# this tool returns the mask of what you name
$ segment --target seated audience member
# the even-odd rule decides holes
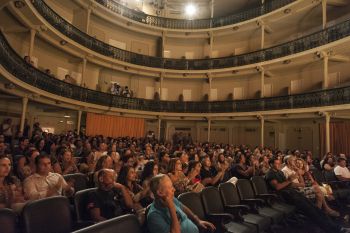
[[[292,180],[296,179],[296,175],[291,175],[288,180],[286,178],[281,170],[281,162],[276,155],[270,159],[270,164],[271,168],[268,172],[265,177],[266,181],[270,187],[288,203],[295,206],[301,212],[317,225],[322,228],[325,232],[344,233],[349,233],[350,229],[346,228],[343,228],[334,222],[321,210],[315,206],[303,195],[291,187]]]
[[[144,191],[147,190],[147,194],[146,195],[140,202],[143,207],[146,207],[153,202],[153,197],[150,190],[150,181],[152,178],[153,177],[159,174],[159,166],[153,161],[149,161],[145,166],[143,171],[141,175],[140,182]]]
[[[183,166],[179,158],[172,158],[169,163],[168,170],[168,175],[170,178],[174,186],[175,190],[175,196],[177,196],[184,192],[188,191],[187,187],[189,183],[189,181],[183,172],[182,166]]]
[[[16,157],[14,166],[13,167],[14,173],[16,176],[21,182],[25,180],[25,178],[29,177],[31,174],[31,170],[29,166],[28,167],[28,162],[27,158],[23,155],[21,155]]]
[[[19,155],[24,155],[29,143],[29,140],[26,138],[23,137],[19,138],[19,145],[15,148],[14,148],[12,153],[14,156]]]
[[[151,205],[147,217],[147,221],[148,231],[151,233],[171,232],[172,233],[197,233],[199,232],[198,228],[202,228],[207,230],[214,231],[215,229],[214,224],[204,221],[200,220],[196,215],[194,215],[190,209],[180,203],[174,196],[175,191],[171,181],[168,176],[161,174],[152,178],[150,184],[151,190],[155,198],[154,202]]]
[[[22,189],[20,181],[15,177],[11,176],[11,161],[9,157],[7,156],[0,156],[0,209],[3,208],[14,208],[16,204],[25,202],[22,193]]]
[[[61,166],[62,171],[62,175],[78,173],[79,171],[75,163],[75,161],[70,150],[65,150],[63,154]]]
[[[99,222],[122,215],[128,213],[133,206],[133,202],[131,197],[126,187],[123,185],[115,182],[116,173],[111,169],[103,169],[98,172],[98,176],[97,189],[90,193],[87,208],[89,211],[92,221]]]
[[[348,168],[346,166],[346,159],[342,157],[339,157],[338,160],[338,165],[334,168],[334,172],[337,178],[341,181],[350,181],[350,172]]]
[[[270,168],[269,161],[269,157],[266,155],[262,155],[259,160],[260,164],[259,163],[259,168],[263,176],[264,175],[268,172],[268,171]]]
[[[255,165],[253,166],[248,166],[246,163],[246,156],[242,153],[238,153],[237,156],[236,160],[237,164],[235,164],[232,168],[232,176],[236,177],[239,179],[250,179],[252,176],[257,175],[256,167]]]
[[[163,151],[159,153],[159,157],[158,161],[159,165],[159,172],[165,174],[166,174],[168,170],[168,166],[170,161],[170,157],[168,153],[165,151]]]
[[[199,192],[203,190],[204,186],[201,182],[200,172],[201,170],[201,164],[199,161],[191,160],[189,163],[187,177],[189,182],[187,186],[187,189],[190,191],[195,192]]]
[[[36,162],[35,164],[36,157],[40,155],[39,151],[35,149],[32,149],[28,151],[27,157],[29,162],[28,161],[28,165],[31,170],[31,174],[34,174],[36,171]]]
[[[179,156],[180,161],[182,164],[182,171],[185,173],[187,173],[188,163],[189,161],[189,157],[186,151],[181,151],[183,152],[178,153],[178,158]]]
[[[36,173],[32,175],[25,179],[24,184],[24,192],[26,197],[30,200],[35,200],[53,196],[59,196],[63,194],[67,196],[73,196],[74,192],[73,184],[68,184],[60,174],[56,173],[52,173],[51,170],[52,170],[50,157],[47,155],[40,155],[35,158],[36,166]]]
[[[118,176],[117,182],[125,186],[129,192],[133,200],[133,209],[138,210],[142,208],[142,205],[140,204],[140,200],[145,197],[147,196],[148,190],[143,190],[141,186],[136,182],[137,175],[135,170],[133,167],[127,166],[123,166],[120,171],[119,175]]]
[[[299,180],[304,186],[304,188],[310,187],[312,188],[315,195],[316,201],[316,205],[319,209],[323,209],[328,215],[335,217],[339,217],[340,213],[336,211],[331,208],[330,207],[326,201],[325,195],[318,184],[313,178],[311,174],[307,169],[306,162],[303,160],[298,158],[295,162],[295,168],[297,172],[299,175]]]
[[[333,171],[335,167],[334,161],[333,157],[326,157],[324,160],[322,167],[322,170],[329,171]]]
[[[202,165],[200,173],[201,181],[201,183],[205,186],[216,185],[220,183],[223,179],[224,178],[225,170],[218,170],[218,171],[213,167],[210,159],[209,156],[206,156],[202,158],[201,165]]]

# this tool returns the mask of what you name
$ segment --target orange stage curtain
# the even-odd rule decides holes
[[[332,153],[335,154],[343,153],[347,155],[350,155],[350,123],[348,122],[331,122],[330,125],[330,148]],[[320,150],[321,154],[320,157],[322,158],[327,152],[325,147],[326,141],[326,137],[325,133],[326,131],[325,127],[325,123],[321,123],[323,124],[320,124]]]
[[[145,123],[144,119],[138,118],[122,117],[118,116],[104,115],[91,113],[87,113],[86,126],[86,134],[90,136],[101,135],[112,137],[123,137],[127,136],[134,137],[144,137],[145,132]]]

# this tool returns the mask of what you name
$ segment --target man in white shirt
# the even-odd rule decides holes
[[[346,166],[346,159],[342,157],[339,157],[338,160],[338,165],[334,168],[334,172],[337,178],[341,181],[350,181],[350,172],[348,168]]]
[[[48,197],[55,196],[59,196],[65,194],[66,196],[70,196],[74,194],[73,184],[67,184],[62,175],[55,173],[49,172],[52,170],[50,157],[46,155],[40,155],[35,158],[36,168],[36,173],[28,177],[24,182],[24,192],[26,197],[30,200],[35,200],[42,199]]]

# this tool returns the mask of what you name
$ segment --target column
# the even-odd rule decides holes
[[[164,55],[166,43],[166,32],[164,31],[162,31],[162,47],[161,45],[162,49],[162,52],[161,50],[162,54],[162,55],[160,56],[164,58]]]
[[[23,97],[22,100],[22,111],[21,116],[20,127],[20,131],[23,132],[24,128],[24,126],[26,115],[28,101],[28,97]]]
[[[209,89],[208,93],[208,97],[209,101],[212,101],[211,88],[212,90],[212,79],[210,74],[208,74]]]
[[[31,58],[33,54],[34,46],[36,31],[35,29],[30,29],[30,40],[29,47],[28,56]]]
[[[213,49],[213,44],[214,40],[213,33],[211,30],[209,33],[209,55],[212,59],[213,55],[212,56]]]
[[[328,79],[328,71],[329,59],[328,55],[324,55],[323,60],[323,86],[322,84],[323,89],[327,89],[329,85],[327,84],[329,84]]]
[[[80,86],[83,86],[85,81],[86,72],[86,68],[87,60],[86,58],[83,58],[82,63],[82,70],[81,72],[82,76]]]
[[[262,116],[258,116],[258,117],[260,120],[260,128],[261,126],[260,135],[260,146],[263,147],[264,147],[264,122],[265,124],[264,120],[264,117]]]
[[[79,135],[80,134],[81,122],[82,111],[80,109],[78,112],[77,127],[77,134]]]
[[[161,73],[160,80],[160,85],[159,96],[160,100],[162,100],[162,96],[163,90],[162,91],[163,87],[163,81],[164,73]]]
[[[208,130],[207,141],[210,142],[211,128],[211,120],[212,119],[208,118]]]
[[[211,18],[214,18],[214,4],[215,0],[211,0]]]
[[[263,22],[261,22],[261,49],[264,49],[265,39],[265,26]]]
[[[265,72],[263,68],[262,69],[260,73],[260,85],[261,83],[260,90],[261,90],[260,93],[260,98],[264,98],[265,94],[264,96],[265,92],[264,94],[264,89],[265,81],[264,83],[265,76]]]
[[[87,11],[86,22],[86,26],[85,31],[88,35],[89,33],[90,24],[91,12],[91,8],[88,8]]]
[[[325,131],[326,137],[326,146],[325,144],[326,153],[330,152],[331,148],[330,147],[330,113],[326,112],[325,115],[325,127],[326,133]]]
[[[157,134],[157,139],[160,140],[161,128],[161,119],[158,115],[158,119]]]
[[[322,4],[321,2],[322,8],[322,26],[324,30],[326,28],[327,20],[327,0],[322,0]]]

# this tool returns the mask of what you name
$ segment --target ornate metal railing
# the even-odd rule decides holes
[[[302,94],[276,97],[256,99],[230,101],[196,102],[161,101],[122,97],[81,87],[67,83],[46,74],[28,64],[11,48],[3,34],[0,32],[0,64],[10,73],[18,79],[24,82],[40,89],[56,95],[84,102],[105,106],[136,110],[155,112],[203,113],[249,112],[274,110],[281,109],[290,109],[316,107],[345,104],[350,103],[350,86],[341,88],[318,91]]]
[[[266,2],[260,6],[240,12],[236,14],[222,17],[214,18],[190,20],[182,19],[174,19],[170,18],[158,17],[153,15],[149,15],[129,8],[113,0],[94,0],[98,3],[109,9],[115,13],[132,20],[141,23],[157,27],[172,29],[187,29],[191,30],[196,29],[204,29],[220,27],[234,24],[258,17],[268,13],[285,6],[291,3],[297,0],[274,0]]]
[[[32,0],[33,4],[40,14],[54,27],[63,34],[78,43],[98,53],[118,60],[137,65],[156,68],[182,70],[198,70],[219,69],[253,64],[287,56],[318,47],[349,36],[350,34],[350,20],[345,21],[328,28],[286,43],[265,49],[245,54],[235,56],[209,59],[175,59],[156,57],[139,54],[117,48],[88,35],[75,27],[69,23],[56,13],[42,0]]]

